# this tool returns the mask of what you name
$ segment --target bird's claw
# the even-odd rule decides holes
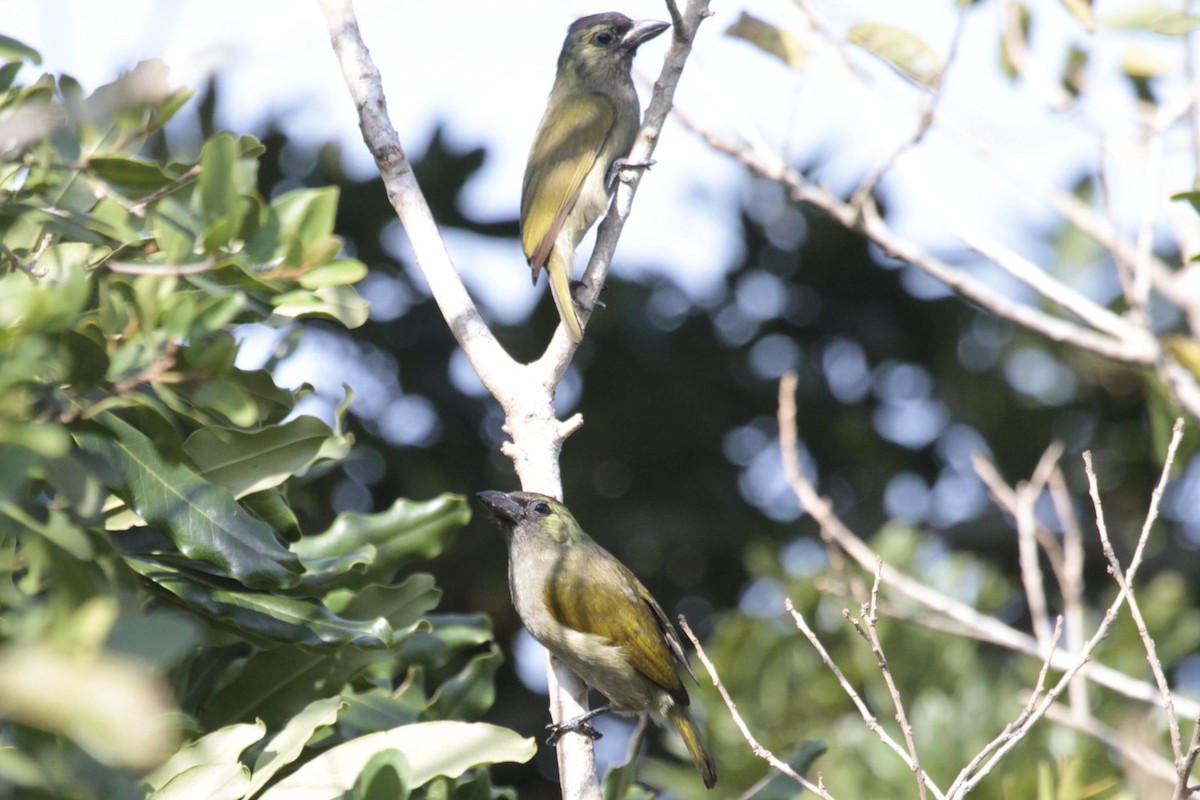
[[[606,308],[605,304],[598,299],[589,304],[580,299],[580,293],[586,289],[587,285],[584,281],[576,280],[572,280],[570,283],[572,299],[576,306],[582,310],[590,313],[597,308],[603,309]]]
[[[572,732],[578,733],[594,741],[602,738],[603,734],[594,727],[586,720],[570,720],[560,723],[553,723],[546,726],[548,732],[546,740],[547,745],[554,746],[563,735]]]
[[[647,170],[657,163],[655,160],[636,162],[622,158],[614,161],[609,170],[605,180],[605,187],[608,192],[612,192],[618,178],[627,170],[636,170],[643,169]]]

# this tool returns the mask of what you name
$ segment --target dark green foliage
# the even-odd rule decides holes
[[[352,451],[354,437],[343,430],[346,400],[327,421],[294,413],[309,389],[280,390],[267,371],[238,368],[240,325],[286,326],[310,317],[348,328],[363,324],[367,306],[353,287],[368,271],[362,262],[342,257],[343,241],[333,234],[338,190],[300,189],[267,200],[256,188],[260,142],[222,132],[207,138],[195,164],[154,158],[150,140],[190,93],[168,91],[160,64],[148,63],[88,96],[69,77],[16,86],[7,72],[0,115],[40,121],[0,162],[0,465],[0,740],[0,795],[34,798],[219,797],[288,798],[320,781],[334,797],[404,796],[441,775],[450,779],[448,797],[479,797],[478,778],[452,783],[477,764],[529,758],[532,744],[510,731],[473,723],[495,697],[491,679],[501,660],[486,619],[435,613],[441,594],[429,574],[399,571],[437,556],[471,515],[462,498],[448,493],[421,502],[392,498],[386,511],[331,516],[324,531],[297,515],[288,497]],[[35,62],[36,54],[7,41],[6,54]],[[448,742],[472,742],[469,752],[448,757]]]

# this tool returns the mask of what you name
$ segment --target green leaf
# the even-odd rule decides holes
[[[123,155],[101,155],[90,158],[88,162],[89,169],[99,177],[107,182],[128,190],[132,193],[141,193],[148,194],[172,182],[172,178],[168,176],[159,163]]]
[[[15,39],[0,34],[0,59],[28,62],[34,65],[41,65],[42,61],[40,53]]]
[[[283,491],[277,487],[245,496],[240,502],[252,514],[265,522],[284,540],[290,542],[298,540],[301,536],[300,525],[297,515],[288,502]]]
[[[331,319],[341,323],[345,328],[354,329],[366,322],[369,314],[369,306],[352,287],[344,285],[322,286],[315,290],[298,290],[277,295],[271,298],[275,313],[285,318],[296,318],[313,316]]]
[[[238,143],[231,133],[220,133],[209,138],[202,147],[199,161],[200,171],[198,181],[201,210],[206,221],[212,223],[219,221],[240,221],[240,211],[237,188],[234,182],[234,169],[238,156]],[[229,229],[229,236],[234,235],[237,230]]]
[[[172,779],[166,786],[150,795],[149,800],[195,800],[200,797],[209,800],[239,800],[244,797],[250,780],[249,771],[245,766],[238,764],[208,764],[194,767]]]
[[[97,418],[113,434],[113,438],[90,432],[77,432],[76,437],[84,449],[105,455],[118,469],[123,482],[112,490],[144,520],[162,529],[185,556],[215,565],[229,575],[252,587],[283,588],[297,585],[302,567],[299,559],[282,546],[268,526],[251,516],[238,505],[228,490],[203,480],[183,465],[166,461],[146,436],[110,412],[104,412]]]
[[[246,719],[260,718],[272,727],[282,727],[291,716],[312,702],[338,694],[347,683],[372,664],[392,662],[396,657],[394,652],[345,648],[331,653],[306,650],[291,646],[282,646],[269,650],[255,652],[208,698],[199,713],[201,723],[208,727]]]
[[[327,605],[335,612],[354,619],[385,618],[397,632],[412,629],[436,606],[441,597],[441,591],[437,588],[433,577],[422,572],[407,576],[399,585],[371,586],[355,591],[341,590],[330,593],[326,598]]]
[[[942,70],[942,62],[937,53],[912,32],[898,27],[881,23],[861,23],[854,26],[847,34],[847,41],[871,53],[891,66],[903,75],[928,86],[936,81]]]
[[[245,591],[228,587],[227,582],[210,578],[202,574],[178,569],[145,559],[129,558],[128,562],[132,568],[181,600],[190,607],[214,619],[229,623],[253,637],[280,643],[320,648],[336,648],[348,645],[376,649],[390,647],[393,637],[392,628],[386,619],[351,620],[336,615],[317,599],[293,598],[262,592]]]
[[[1200,16],[1184,13],[1157,0],[1145,0],[1122,7],[1120,11],[1105,16],[1102,21],[1106,28],[1141,30],[1168,36],[1181,36],[1189,34],[1200,24]]]
[[[280,770],[296,760],[317,729],[331,725],[337,720],[338,713],[345,704],[340,697],[335,696],[313,702],[291,719],[283,729],[269,741],[254,763],[252,778],[245,794],[250,797],[264,787]]]
[[[170,717],[170,696],[162,682],[151,676],[142,661],[110,654],[66,653],[47,645],[11,645],[0,651],[0,708],[5,719],[67,737],[101,763],[132,769],[146,769],[158,763],[174,749],[177,738],[176,724]]]
[[[104,250],[85,243],[70,242],[55,245],[47,249],[37,264],[45,272],[41,277],[35,278],[23,272],[11,272],[0,278],[0,329],[10,334],[20,330],[53,332],[70,329],[77,324],[91,289],[88,267]]]
[[[766,53],[779,59],[789,66],[798,70],[804,67],[806,59],[805,49],[799,40],[789,32],[756,17],[742,10],[738,19],[726,31],[727,36],[744,40]]]
[[[1095,19],[1092,8],[1094,0],[1060,0],[1061,4],[1074,16],[1083,24],[1088,31],[1094,31],[1096,27]]]
[[[352,789],[353,797],[357,800],[405,800],[410,796],[411,770],[405,757],[399,750],[390,749],[377,753],[371,757],[357,778]]]
[[[488,652],[474,656],[458,674],[441,684],[422,716],[423,719],[451,719],[468,720],[476,718],[492,706],[495,699],[494,675],[503,661],[503,656],[493,643]]]
[[[337,437],[323,421],[311,416],[300,416],[287,423],[250,432],[212,426],[197,430],[183,444],[184,449],[201,476],[228,489],[237,498],[280,485],[291,476],[303,474],[319,455],[338,460],[348,454],[350,445],[344,437]],[[328,442],[333,446],[323,451]]]
[[[366,265],[360,261],[352,259],[338,259],[317,266],[300,275],[297,280],[301,287],[312,290],[326,286],[347,285],[357,283],[366,277],[368,271]]]
[[[441,721],[414,724],[367,735],[327,750],[262,794],[259,800],[340,800],[344,792],[352,789],[359,774],[375,754],[390,749],[400,750],[408,761],[412,774],[410,788],[419,787],[437,776],[456,777],[474,766],[504,762],[525,763],[537,752],[534,739],[522,737],[510,730],[488,724]]]
[[[413,559],[430,559],[440,553],[448,536],[469,520],[470,512],[463,496],[447,494],[430,501],[422,502],[399,499],[386,511],[371,515],[348,513],[340,515],[328,530],[318,535],[306,537],[292,545],[292,550],[305,564],[358,553],[366,546],[375,547],[375,560],[360,573],[347,574],[335,585],[356,587],[388,582],[399,566]]]
[[[165,787],[169,781],[196,767],[217,764],[237,765],[243,751],[263,738],[266,733],[266,726],[259,722],[252,724],[240,724],[224,727],[210,733],[183,747],[143,780],[155,790]]]

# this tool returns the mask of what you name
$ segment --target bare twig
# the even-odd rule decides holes
[[[946,74],[955,60],[962,35],[967,14],[970,4],[959,0],[957,15],[946,57],[929,86],[930,91],[924,103],[917,125],[911,135],[905,139],[879,167],[861,183],[850,200],[851,205],[860,208],[870,201],[873,192],[887,172],[892,169],[905,152],[920,142],[933,125],[937,106],[942,96],[942,88]]]
[[[882,568],[883,562],[881,558],[877,562],[869,602],[860,608],[860,615],[865,625],[852,617],[847,610],[843,610],[844,617],[849,620],[859,634],[867,641],[875,656],[896,712],[896,721],[900,725],[909,757],[908,763],[917,778],[918,797],[924,800],[927,796],[926,785],[931,781],[921,768],[911,726],[908,721],[901,696],[884,653],[877,629],[878,617],[878,592],[882,577]]]
[[[732,156],[761,176],[780,183],[794,202],[811,205],[823,211],[844,227],[860,231],[891,257],[913,264],[963,296],[1001,317],[1045,336],[1053,341],[1067,343],[1116,361],[1144,365],[1153,364],[1161,351],[1156,340],[1147,330],[1128,325],[1121,339],[1052,315],[1035,307],[1014,301],[994,291],[988,284],[941,259],[895,231],[868,205],[860,208],[841,200],[829,190],[808,180],[780,157],[754,140],[736,142],[701,127],[676,110],[676,118],[699,135],[714,149]]]
[[[1051,665],[1051,659],[1048,655],[1043,661],[1035,686],[1022,710],[1015,720],[1005,725],[1001,732],[982,748],[976,754],[963,768],[948,791],[948,797],[962,797],[971,789],[966,787],[966,782],[982,768],[986,761],[1017,734],[1035,713],[1037,702],[1044,697],[1046,679]],[[1061,635],[1061,617],[1056,623],[1050,644],[1056,645]],[[1053,645],[1049,652],[1054,653]]]
[[[789,598],[785,602],[785,608],[791,615],[797,627],[812,645],[827,668],[832,672],[843,691],[859,711],[867,728],[877,735],[883,743],[895,752],[914,773],[918,774],[918,780],[929,788],[939,800],[945,796],[912,759],[909,752],[887,733],[839,668],[802,615]]]
[[[756,756],[763,759],[775,769],[792,779],[806,789],[825,800],[836,800],[822,787],[809,781],[797,773],[785,762],[780,759],[759,743],[738,711],[736,705],[720,678],[698,639],[692,631],[685,618],[681,614],[678,618],[679,626],[693,645],[701,662],[725,703],[733,720]]]
[[[1109,537],[1103,515],[1097,480],[1093,469],[1090,451],[1083,454],[1090,492],[1096,512],[1098,529],[1104,553],[1109,563],[1109,571],[1126,599],[1147,655],[1147,659],[1160,694],[1162,706],[1166,714],[1175,767],[1178,772],[1179,786],[1186,786],[1185,758],[1174,700],[1153,640],[1148,631],[1133,589],[1133,577],[1139,567],[1150,529],[1157,518],[1161,497],[1169,480],[1170,473],[1183,431],[1183,419],[1176,419],[1161,475],[1152,495],[1146,518],[1128,569],[1122,571]]]
[[[788,373],[781,378],[778,405],[778,418],[785,479],[796,494],[803,509],[821,525],[822,534],[839,547],[865,570],[874,570],[877,556],[864,541],[847,528],[833,511],[830,504],[802,474],[796,454],[797,440],[795,394],[797,379],[796,373]],[[938,591],[885,563],[882,568],[883,578],[892,589],[961,628],[961,633],[1041,660],[1048,656],[1031,636]],[[1153,684],[1137,680],[1102,664],[1094,663],[1087,666],[1085,675],[1088,680],[1129,698],[1149,703],[1161,702],[1158,690]],[[1177,711],[1189,716],[1200,716],[1200,703],[1183,696],[1174,696]],[[1060,650],[1050,654],[1052,668],[1066,670],[1075,666],[1076,657]]]
[[[1066,629],[1066,646],[1069,653],[1079,653],[1084,643],[1083,569],[1084,565],[1083,536],[1061,469],[1056,465],[1048,480],[1048,490],[1062,528],[1062,565],[1057,574],[1062,598]],[[1072,682],[1068,691],[1071,710],[1081,722],[1091,717],[1087,696],[1087,688],[1084,682]]]
[[[138,216],[144,216],[146,208],[152,203],[174,191],[198,176],[202,170],[198,163],[186,171],[177,178],[155,191],[126,205],[128,211]]]
[[[1130,740],[1122,736],[1116,731],[1092,718],[1080,719],[1073,710],[1060,704],[1054,704],[1047,708],[1046,719],[1065,725],[1079,731],[1111,748],[1127,760],[1149,774],[1172,783],[1176,777],[1175,769],[1169,761],[1142,743]]]
[[[1197,760],[1200,755],[1200,719],[1194,719],[1192,734],[1188,745],[1182,770],[1178,773],[1178,778],[1172,800],[1183,800],[1196,792],[1198,787],[1189,786],[1188,781]]]

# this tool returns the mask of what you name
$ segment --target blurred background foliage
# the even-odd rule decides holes
[[[261,719],[272,733],[333,692],[349,704],[306,753],[415,720],[478,718],[535,736],[548,719],[538,668],[507,595],[504,543],[481,521],[448,536],[468,515],[461,497],[483,488],[516,489],[512,466],[500,454],[502,414],[471,374],[412,263],[380,183],[348,178],[336,147],[311,148],[272,128],[255,139],[218,133],[214,84],[198,100],[206,150],[188,155],[141,116],[101,150],[49,136],[5,166],[31,198],[8,197],[0,211],[8,257],[0,309],[12,355],[2,359],[4,422],[5,641],[10,647],[87,646],[115,658],[126,635],[180,709],[184,736]],[[563,448],[564,496],[584,527],[640,575],[668,611],[688,615],[756,735],[780,756],[811,762],[839,798],[913,795],[911,773],[873,737],[782,609],[790,596],[885,726],[896,727],[875,659],[840,614],[857,603],[828,572],[827,552],[781,477],[774,415],[778,377],[797,369],[803,462],[843,519],[897,567],[1011,625],[1028,627],[1014,530],[972,473],[971,455],[985,452],[1011,483],[1027,476],[1051,440],[1064,443],[1063,465],[1085,528],[1088,601],[1101,608],[1115,594],[1097,544],[1078,454],[1092,449],[1119,555],[1133,542],[1161,463],[1163,430],[1176,413],[1151,374],[1046,341],[973,307],[833,222],[789,201],[777,185],[747,175],[742,190],[743,259],[702,299],[660,277],[639,282],[614,274],[557,400],[563,415],[579,410],[586,423]],[[245,482],[238,507],[271,527],[279,574],[239,573],[148,516],[109,453],[146,433],[160,458],[202,473],[203,433],[283,428],[298,410],[325,420],[308,458]],[[1020,710],[1039,664],[898,618],[879,628],[927,770],[943,785]],[[1169,676],[1182,692],[1200,695],[1200,617],[1196,595],[1200,467],[1189,441],[1138,582]],[[1045,722],[974,793],[980,798],[1148,797],[1163,789],[1096,741]],[[488,154],[437,134],[407,149],[443,230],[516,246],[517,219],[473,219],[461,201]],[[74,734],[8,713],[5,777],[15,786],[36,773],[47,796],[87,784],[105,759],[84,743],[35,767],[24,757]],[[697,691],[727,797],[766,776],[705,680]],[[1089,689],[1097,718],[1161,753],[1168,753],[1159,710]],[[654,732],[637,777],[682,798],[705,795],[674,740]],[[526,798],[555,797],[553,753],[543,746],[528,765],[497,764],[491,776]],[[227,183],[184,182],[139,214],[93,190],[72,206],[74,186],[106,186],[129,201],[180,181],[194,162],[224,164]],[[535,358],[557,321],[551,303],[539,302],[532,319],[497,331],[514,355]],[[1098,658],[1140,679],[1150,677],[1135,629],[1122,618]],[[279,606],[245,604],[264,592],[339,620],[321,642],[312,616],[281,632]],[[439,521],[429,541],[393,535],[407,531],[396,498],[417,498]],[[195,274],[120,272],[113,260],[156,265],[202,264]],[[36,282],[21,267],[47,230],[55,237]],[[601,761],[624,760],[623,723],[609,721]],[[83,231],[28,212],[53,200]],[[103,772],[134,796],[136,763]],[[263,257],[227,245],[264,229]],[[1064,229],[1045,236],[1064,257],[1078,253]],[[758,797],[794,796],[793,786],[775,780]],[[261,226],[270,207],[297,225]],[[136,535],[114,535],[109,520],[124,517]],[[253,446],[223,433],[210,448]],[[306,287],[302,275],[325,269],[331,280]],[[56,185],[40,190],[32,181],[39,167]],[[1038,519],[1058,532],[1047,502]],[[55,94],[50,82],[19,92]],[[60,81],[61,104],[76,90]],[[352,565],[349,585],[333,576]],[[1099,179],[1080,175],[1081,193]]]

